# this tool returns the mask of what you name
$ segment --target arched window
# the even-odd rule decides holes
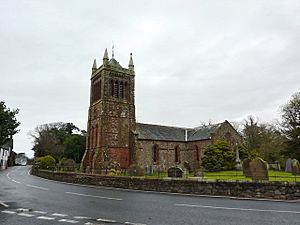
[[[119,97],[119,82],[117,81],[115,81],[114,86],[114,97],[117,98]]]
[[[180,161],[180,149],[178,145],[175,147],[175,162],[179,163]]]
[[[195,154],[196,158],[195,156],[196,160],[196,161],[200,161],[200,159],[199,150],[197,145],[194,146],[195,152]]]
[[[114,81],[112,80],[110,80],[110,94],[112,98],[114,95]]]
[[[155,144],[152,149],[153,149],[153,162],[154,164],[158,164],[159,162],[159,146],[156,144]]]

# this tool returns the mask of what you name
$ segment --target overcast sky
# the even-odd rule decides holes
[[[280,117],[279,106],[287,102],[292,94],[300,90],[300,1],[277,0],[256,0],[242,1],[238,0],[200,1],[161,1],[99,1],[52,0],[48,1],[0,0],[0,100],[4,100],[9,108],[19,108],[20,132],[15,137],[15,152],[25,152],[29,156],[33,156],[32,141],[27,134],[38,125],[53,122],[72,122],[82,129],[86,129],[91,68],[94,57],[101,64],[105,48],[111,53],[112,40],[115,44],[115,57],[123,67],[128,67],[129,53],[133,53],[136,76],[136,117],[138,122],[189,127],[195,127],[204,121],[220,122],[226,119],[230,121],[241,121],[249,115],[255,115],[262,121],[268,122]]]

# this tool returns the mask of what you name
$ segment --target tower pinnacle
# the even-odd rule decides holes
[[[106,47],[105,52],[103,58],[103,64],[107,64],[109,59],[107,49]]]
[[[132,57],[132,53],[130,53],[130,57],[129,64],[128,66],[130,70],[134,70],[134,66]]]
[[[93,73],[96,69],[97,71],[97,63],[95,58],[94,60],[92,68]]]

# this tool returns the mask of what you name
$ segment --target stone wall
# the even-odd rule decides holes
[[[239,143],[243,140],[242,139],[240,135],[232,126],[226,119],[225,122],[221,124],[221,126],[217,129],[215,133],[212,133],[212,139],[213,143],[214,143],[219,140],[226,140],[232,149],[236,150],[234,149],[237,147],[237,143]]]
[[[246,198],[265,198],[274,199],[291,200],[300,199],[300,183],[272,182],[261,183],[259,182],[227,182],[223,181],[221,182],[199,181],[191,179],[149,179],[134,177],[113,177],[96,175],[92,175],[80,173],[62,172],[55,172],[40,170],[32,170],[32,174],[45,178],[64,182],[113,187],[120,188],[164,192],[182,193],[202,195],[232,196]]]
[[[139,142],[136,156],[137,156],[137,161],[139,165],[143,168],[147,166],[151,166],[158,167],[162,170],[166,171],[171,167],[176,165],[180,165],[185,161],[192,163],[192,152],[191,150],[187,148],[187,142],[165,141],[140,140],[137,142]],[[153,163],[153,146],[158,144],[159,148],[159,159],[158,163]],[[175,162],[175,147],[178,146],[180,150],[179,162]]]

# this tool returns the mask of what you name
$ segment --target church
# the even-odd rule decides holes
[[[150,167],[159,169],[164,171],[173,166],[182,166],[184,163],[189,165],[192,170],[198,169],[201,165],[201,159],[203,155],[205,147],[214,143],[218,140],[226,140],[234,151],[241,140],[241,136],[226,119],[223,123],[205,125],[193,128],[187,128],[148,124],[140,123],[136,122],[135,109],[135,73],[133,59],[131,53],[130,55],[128,68],[123,68],[115,58],[113,53],[110,60],[106,48],[103,58],[102,66],[98,67],[95,58],[92,68],[90,91],[90,104],[88,112],[87,133],[86,149],[81,164],[82,171],[96,173],[100,173],[108,162],[116,162],[121,169],[127,169],[131,164],[135,164],[142,168]]]

